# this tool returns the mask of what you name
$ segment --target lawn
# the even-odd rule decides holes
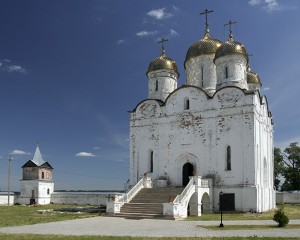
[[[224,221],[229,220],[272,220],[273,216],[275,212],[275,209],[262,213],[229,213],[223,212],[223,219]],[[284,206],[284,210],[285,214],[289,217],[290,221],[292,219],[300,219],[300,204],[285,204]],[[220,213],[213,213],[209,214],[203,214],[203,216],[197,217],[191,216],[186,219],[186,220],[191,221],[203,221],[216,220],[220,220]]]
[[[39,213],[38,210],[60,209],[65,208],[79,208],[79,206],[71,205],[60,205],[50,204],[52,205],[34,206],[30,206],[18,205],[7,207],[9,206],[0,206],[0,227],[12,226],[27,225],[39,223],[43,223],[59,221],[75,219],[99,216],[99,212],[97,213],[88,213],[82,212],[78,213],[72,212],[64,212],[54,211]],[[92,208],[92,206],[83,206],[86,208]]]
[[[199,227],[204,228],[210,230],[221,230],[219,231],[226,230],[263,230],[278,229],[278,225],[274,223],[274,225],[229,225],[225,224],[223,228],[219,228],[221,227],[215,225],[213,226],[205,226],[199,225]],[[284,229],[300,229],[300,225],[298,224],[289,224],[284,227]]]
[[[193,237],[189,238],[177,237],[170,237],[168,238],[164,237],[154,238],[148,237],[150,238],[144,237],[125,237],[103,236],[72,236],[50,235],[22,235],[0,234],[0,239],[11,240],[232,240],[230,239],[237,240],[243,240],[241,239],[251,240],[255,239],[256,240],[278,240],[282,239],[287,240],[294,240],[297,238],[285,238],[263,237],[263,238],[252,236],[254,237],[207,237]]]

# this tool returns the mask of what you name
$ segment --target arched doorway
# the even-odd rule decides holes
[[[182,186],[186,186],[189,182],[189,176],[192,176],[193,174],[194,169],[192,164],[188,162],[184,164],[182,170]]]
[[[202,204],[201,207],[201,212],[203,213],[207,213],[211,212],[210,205],[210,198],[208,194],[209,193],[204,193],[202,197],[201,204]]]

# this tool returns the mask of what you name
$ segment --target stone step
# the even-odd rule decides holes
[[[132,213],[117,213],[113,215],[108,215],[111,216],[116,217],[120,217],[128,219],[159,219],[172,220],[176,219],[172,216],[171,216],[160,214],[150,214]]]
[[[153,219],[174,219],[174,216],[167,216],[163,215],[163,203],[168,202],[170,195],[174,201],[176,196],[180,194],[183,190],[183,188],[142,188],[137,194],[129,203],[125,203],[121,208],[119,213],[114,214],[113,216],[120,217],[135,219],[146,219],[144,218]]]

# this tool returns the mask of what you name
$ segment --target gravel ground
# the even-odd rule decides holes
[[[275,222],[267,220],[249,221],[224,221],[225,226],[223,230],[214,231],[199,227],[199,225],[219,225],[220,221],[183,221],[161,220],[148,220],[150,219],[135,220],[113,217],[94,217],[90,218],[64,221],[13,227],[6,227],[0,228],[0,233],[36,234],[49,234],[72,235],[95,235],[118,236],[133,236],[156,237],[165,237],[169,236],[186,237],[227,237],[236,236],[247,237],[251,236],[268,237],[298,237],[300,240],[300,228],[296,229],[286,229],[282,228],[266,230],[226,230],[226,225],[250,225],[275,224]],[[290,224],[300,224],[300,220],[290,220]]]

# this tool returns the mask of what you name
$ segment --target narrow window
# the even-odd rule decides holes
[[[204,74],[203,70],[203,66],[201,66],[201,76],[202,88],[203,86]]]
[[[189,110],[190,106],[190,103],[188,98],[186,98],[184,102],[184,110]]]
[[[50,189],[48,187],[47,192],[48,196],[50,193]]]
[[[155,86],[155,91],[158,91],[158,81],[156,81]]]
[[[228,76],[228,67],[225,67],[225,77],[227,80]]]
[[[44,179],[44,172],[41,173],[41,178]]]
[[[150,172],[153,172],[153,151],[151,151],[150,154]]]
[[[231,170],[231,148],[229,145],[227,148],[226,163],[226,170]]]
[[[264,158],[263,169],[263,183],[266,188],[268,185],[268,174],[267,163],[266,158]]]

